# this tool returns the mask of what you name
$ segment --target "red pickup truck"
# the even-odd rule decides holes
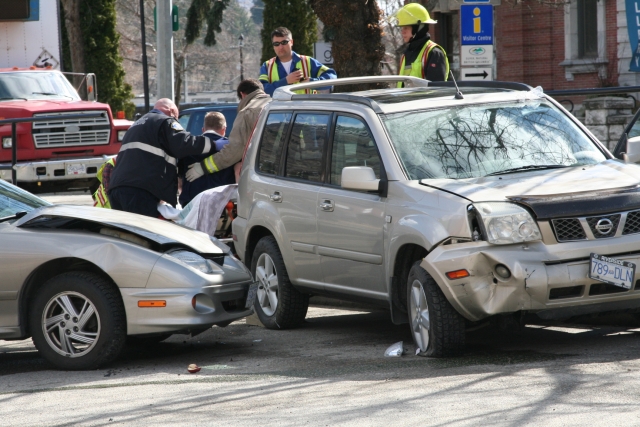
[[[66,189],[92,187],[97,181],[95,177],[100,165],[118,153],[124,134],[133,122],[124,119],[123,115],[118,119],[114,118],[109,105],[92,101],[96,96],[95,77],[91,75],[85,80],[89,101],[82,100],[76,89],[62,73],[56,70],[31,67],[27,68],[0,68],[0,120],[51,117],[47,120],[17,124],[17,162],[15,167],[18,185],[37,191],[60,191]],[[0,166],[10,166],[12,161],[12,129],[11,124],[0,125]],[[103,112],[99,116],[65,119],[70,115]],[[0,169],[0,179],[12,180],[12,170]]]

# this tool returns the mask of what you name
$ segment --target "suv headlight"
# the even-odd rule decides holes
[[[176,251],[167,252],[166,254],[199,271],[206,274],[224,274],[224,271],[214,262],[206,259],[196,253],[184,250],[174,250]]]
[[[482,221],[484,227],[488,242],[494,244],[509,244],[521,242],[541,240],[541,233],[536,223],[531,216],[528,211],[521,207],[512,203],[496,202],[490,203],[481,203],[473,204]]]

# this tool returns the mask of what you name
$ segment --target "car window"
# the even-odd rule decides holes
[[[189,132],[195,135],[199,135],[202,134],[202,129],[204,122],[204,117],[207,113],[204,111],[200,111],[192,113],[188,128],[186,128]]]
[[[272,113],[268,115],[267,122],[262,137],[258,154],[258,171],[267,174],[278,174],[280,167],[280,161],[282,152],[283,144],[287,134],[292,115],[291,113]]]
[[[302,113],[298,113],[295,118],[292,129],[287,148],[287,155],[285,175],[287,177],[302,179],[317,182],[321,182],[323,178],[322,169],[322,160],[326,137],[328,124],[330,115],[326,114]]]
[[[8,184],[0,180],[0,218],[5,218],[14,215],[19,212],[29,212],[35,209],[45,206],[50,206],[50,203],[19,188]]]
[[[345,116],[339,116],[336,121],[333,140],[332,150],[330,180],[330,184],[340,185],[342,170],[345,167],[356,166],[367,166],[372,168],[376,174],[376,178],[380,179],[380,158],[374,141],[371,136],[365,123],[357,118]]]
[[[391,140],[410,179],[448,178],[455,179],[474,178],[520,170],[578,166],[598,163],[606,160],[605,155],[585,133],[561,111],[549,103],[536,100],[528,102],[473,105],[389,114],[381,117]]]
[[[190,114],[184,114],[179,117],[179,122],[181,126],[185,129],[189,128],[188,127],[189,120],[191,116]]]

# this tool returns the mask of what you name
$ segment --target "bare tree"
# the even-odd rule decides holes
[[[71,67],[74,72],[83,73],[85,72],[85,68],[84,47],[80,16],[80,6],[81,0],[60,0],[63,8],[65,25],[67,32],[69,43],[71,59]]]

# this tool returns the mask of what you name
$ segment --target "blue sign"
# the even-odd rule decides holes
[[[463,3],[490,3],[491,0],[463,0]]]
[[[39,0],[30,0],[30,15],[28,19],[25,21],[39,21]]]
[[[493,45],[493,5],[478,5],[464,4],[460,6],[461,28],[461,45]]]
[[[626,0],[626,6],[627,22],[630,46],[634,51],[631,61],[629,71],[640,72],[640,51],[638,43],[639,42],[640,22],[640,0]]]

